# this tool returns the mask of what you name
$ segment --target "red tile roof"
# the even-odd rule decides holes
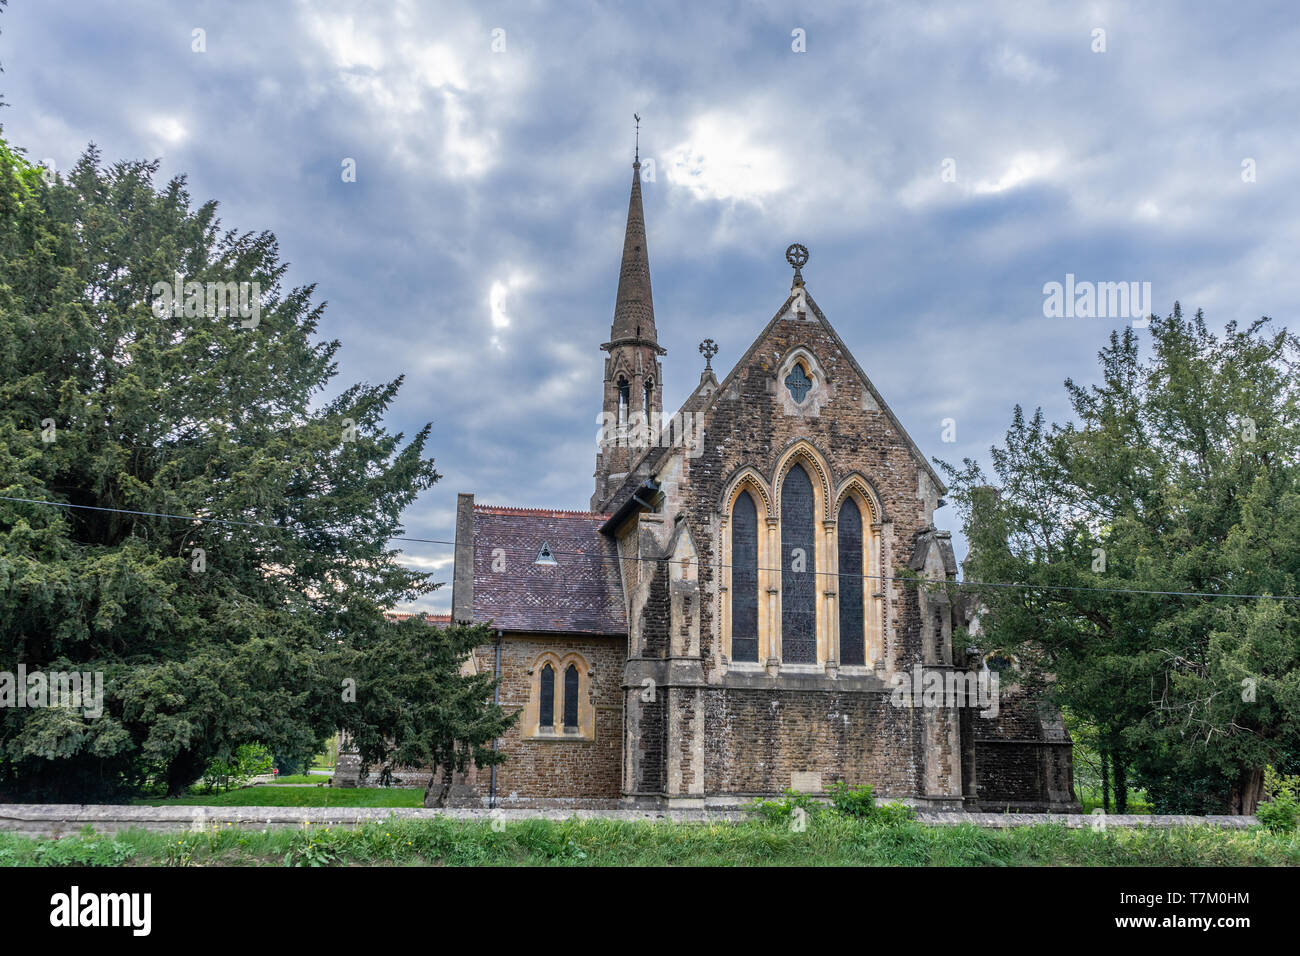
[[[552,509],[542,509],[511,506],[499,506],[481,505],[475,504],[475,511],[488,514],[505,515],[530,515],[562,518],[571,517],[598,518],[603,521],[608,519],[609,515],[585,511],[575,511]]]
[[[416,612],[385,612],[385,617],[394,621],[401,621],[409,619],[413,617],[422,617],[431,624],[446,626],[450,624],[450,614],[436,614]]]

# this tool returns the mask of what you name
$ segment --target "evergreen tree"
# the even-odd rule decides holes
[[[1032,585],[979,588],[987,613],[981,625],[992,644],[1040,663],[1058,700],[1093,726],[1120,801],[1129,769],[1163,810],[1254,812],[1267,764],[1293,768],[1300,759],[1300,601],[1219,597],[1227,594],[1300,595],[1300,351],[1296,337],[1262,319],[1244,330],[1231,323],[1221,338],[1208,332],[1202,313],[1185,320],[1178,305],[1167,319],[1151,318],[1152,357],[1142,361],[1135,331],[1114,332],[1101,354],[1102,383],[1089,389],[1066,381],[1077,422],[1048,427],[1040,410],[1027,420],[1018,406],[1003,447],[992,449],[996,488],[970,459],[959,470],[945,464],[972,546],[966,573],[975,582]],[[1201,592],[1204,597],[1136,592]]]
[[[160,778],[177,794],[214,759],[230,759],[238,745],[258,740],[282,756],[313,754],[345,719],[341,681],[356,669],[356,657],[385,630],[384,610],[432,589],[425,576],[400,566],[388,540],[401,532],[401,511],[439,477],[424,452],[429,425],[408,441],[383,429],[382,418],[402,382],[352,385],[328,400],[321,395],[335,374],[338,341],[314,341],[323,306],[313,302],[313,287],[283,289],[285,267],[272,234],[222,231],[213,201],[193,209],[182,177],[155,188],[156,163],[124,162],[105,168],[93,146],[69,173],[51,183],[6,145],[0,153],[0,497],[0,565],[0,667],[103,673],[103,716],[66,708],[0,709],[0,789],[20,798],[82,800],[103,798]],[[246,310],[208,293],[210,283],[247,285]],[[168,307],[166,288],[180,273],[181,316]]]
[[[378,765],[381,784],[388,784],[395,767],[432,767],[424,800],[426,807],[445,806],[456,773],[464,773],[472,763],[481,769],[503,762],[506,755],[490,746],[492,740],[503,735],[518,717],[518,711],[507,715],[498,704],[489,702],[497,682],[491,671],[476,671],[472,651],[493,641],[491,629],[484,626],[433,627],[416,617],[392,626],[385,638],[369,650],[359,664],[356,707],[348,710],[346,724],[365,772]]]

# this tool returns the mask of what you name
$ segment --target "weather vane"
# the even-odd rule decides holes
[[[699,346],[700,353],[703,354],[706,360],[706,370],[711,370],[711,358],[717,354],[719,349],[714,340],[710,338],[706,338]]]
[[[639,163],[639,126],[640,118],[639,114],[634,113],[634,118],[636,122],[636,140],[635,161]]]
[[[803,286],[803,280],[801,268],[808,262],[809,254],[807,247],[799,243],[793,243],[787,249],[785,255],[788,262],[794,269],[794,277],[796,285]]]

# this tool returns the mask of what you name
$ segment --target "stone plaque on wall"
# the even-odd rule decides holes
[[[817,772],[791,772],[791,789],[803,793],[819,793],[823,791],[821,774]]]

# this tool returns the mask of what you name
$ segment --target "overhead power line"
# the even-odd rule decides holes
[[[1285,595],[1171,590],[1043,584],[1026,582],[937,581],[893,575],[822,571],[814,570],[810,572],[794,572],[837,577],[859,577],[871,580],[939,585],[964,589],[994,588],[1080,592],[1117,593],[1188,598],[1219,598],[1294,601],[1300,601],[1300,595]],[[104,507],[0,495],[0,500],[70,509],[76,509],[195,522],[229,525],[293,534],[295,529],[281,526],[194,515],[185,515]],[[407,536],[389,536],[388,541],[454,546],[455,541]],[[620,556],[620,560],[657,564],[682,560],[666,556],[662,557]],[[709,567],[716,570],[734,569],[734,565],[716,563],[705,565],[695,558],[687,560],[699,567]],[[550,549],[551,555],[590,556],[588,552]],[[533,554],[533,547],[511,547],[500,550],[520,554]],[[783,568],[754,568],[755,572],[786,573]],[[402,565],[428,574],[416,566]]]

